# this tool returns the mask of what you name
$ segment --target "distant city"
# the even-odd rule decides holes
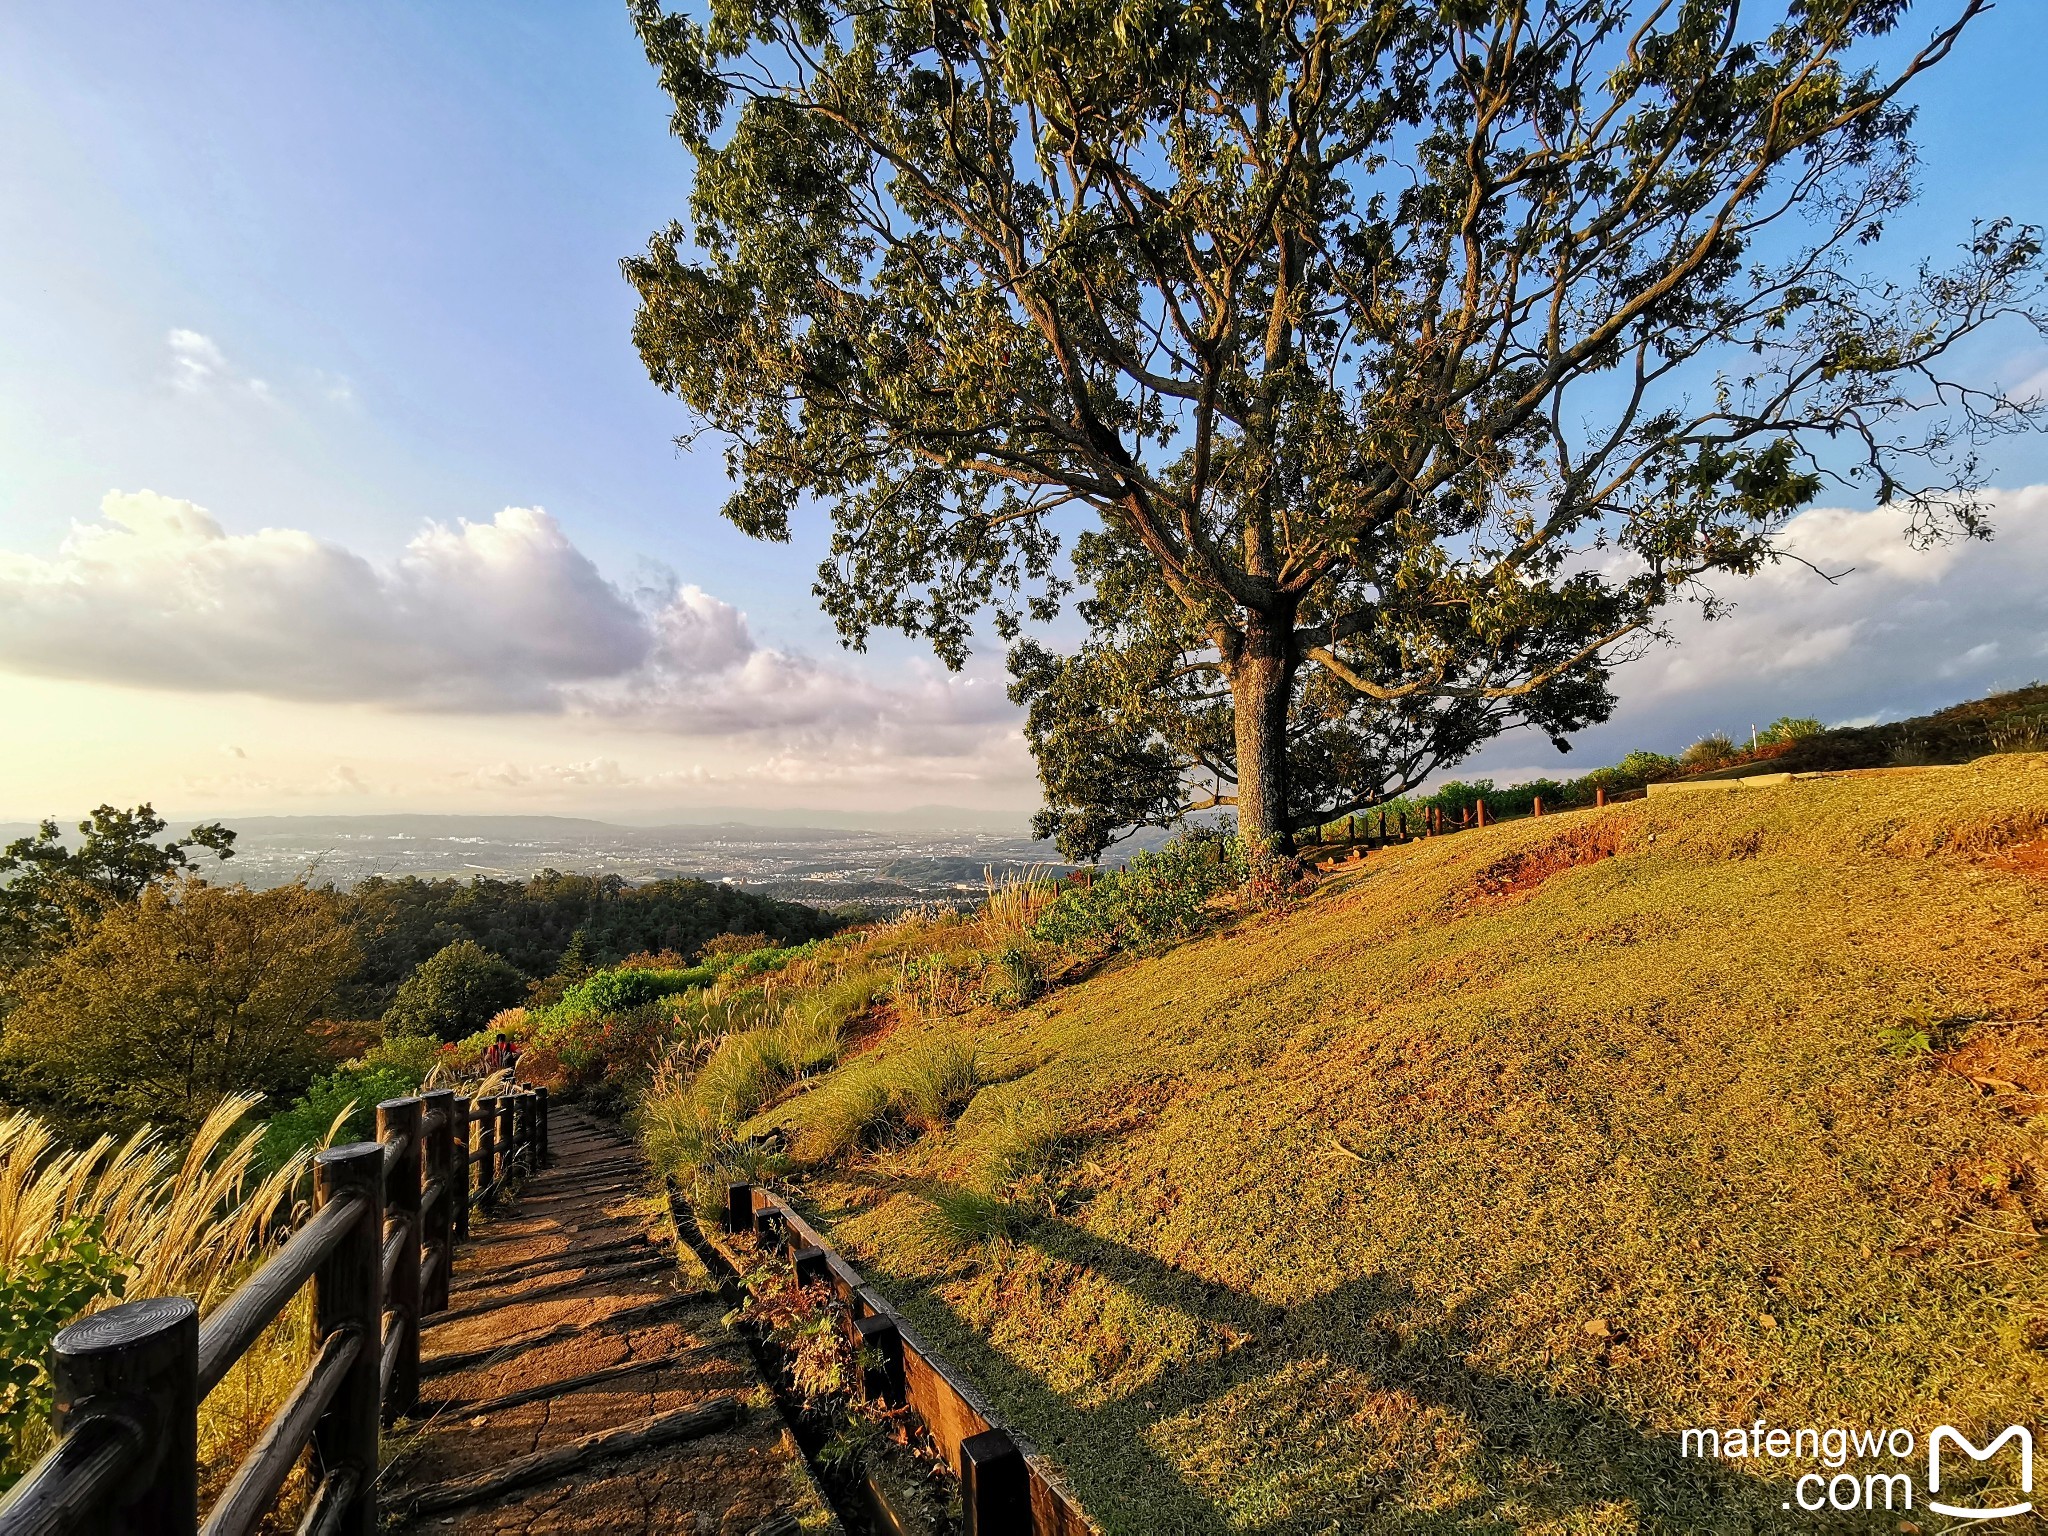
[[[830,907],[847,904],[886,908],[980,892],[988,879],[1044,865],[1064,869],[1051,845],[1029,839],[1025,817],[938,809],[862,818],[821,812],[802,815],[809,823],[865,820],[890,826],[780,824],[789,813],[753,812],[746,821],[632,826],[572,817],[423,815],[222,817],[237,832],[236,856],[222,868],[207,861],[207,874],[263,889],[301,879],[348,888],[372,876],[522,880],[544,870],[615,875],[632,882],[681,877],[736,884],[764,894]],[[0,823],[0,844],[34,831],[28,823]],[[58,819],[68,834],[76,817]]]

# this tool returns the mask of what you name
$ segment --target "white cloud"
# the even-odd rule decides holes
[[[214,339],[191,329],[175,328],[167,333],[166,340],[170,355],[170,383],[173,389],[185,394],[200,394],[223,389],[238,389],[263,398],[271,396],[270,386],[262,378],[238,374]]]
[[[2048,485],[1991,493],[1993,540],[1955,542],[1917,551],[1906,541],[1906,516],[1894,510],[1813,509],[1793,520],[1785,540],[1791,554],[1836,578],[1832,583],[1809,567],[1790,560],[1721,589],[1734,609],[1713,623],[1687,612],[1673,624],[1674,642],[1617,671],[1615,687],[1622,703],[1611,723],[1582,734],[1564,765],[1544,750],[1547,772],[1598,765],[1638,745],[1669,751],[1716,729],[1740,735],[1783,714],[1819,717],[1833,724],[1898,719],[2048,675]],[[1504,741],[1462,770],[1508,772],[1529,763],[1531,744],[1521,736]]]
[[[936,755],[968,750],[977,731],[1015,718],[998,682],[919,669],[889,687],[843,668],[758,644],[739,609],[691,584],[631,596],[605,577],[542,509],[508,507],[489,522],[428,523],[394,559],[379,563],[298,530],[274,528],[233,535],[196,504],[145,491],[107,495],[97,522],[76,525],[52,557],[0,552],[0,667],[23,674],[163,689],[456,713],[564,712],[691,737],[772,736],[778,748],[829,756],[851,740]],[[603,788],[602,768],[582,764],[574,784]]]

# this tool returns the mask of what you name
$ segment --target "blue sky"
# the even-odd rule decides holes
[[[696,592],[672,608],[680,650],[752,680],[695,708],[639,688],[578,700],[467,692],[458,708],[391,641],[379,690],[336,698],[302,677],[254,687],[180,685],[219,658],[167,648],[155,669],[94,649],[107,618],[80,611],[0,658],[0,705],[19,729],[0,765],[0,820],[145,797],[189,811],[550,809],[649,815],[679,804],[895,805],[927,801],[1027,809],[1036,797],[991,651],[950,682],[902,641],[845,657],[807,594],[820,546],[814,524],[792,549],[749,542],[716,516],[725,483],[716,443],[678,454],[679,410],[648,383],[626,337],[633,303],[616,264],[684,206],[689,165],[617,0],[401,4],[350,3],[0,6],[0,561],[47,579],[111,492],[127,493],[128,542],[99,542],[141,601],[222,553],[291,575],[275,612],[289,634],[235,636],[246,649],[355,644],[344,617],[318,615],[308,572],[413,615],[464,620],[475,654],[436,664],[482,676],[505,654],[543,681],[628,641],[599,589]],[[2033,498],[2013,498],[1996,559],[1973,551],[1892,569],[1845,597],[1781,583],[1692,650],[1648,665],[1617,721],[1585,738],[1576,762],[1789,711],[1843,718],[1903,712],[2048,671],[2048,551]],[[1886,242],[1893,261],[1950,250],[1976,213],[2046,220],[2037,61],[2048,54],[2048,6],[2006,0],[1921,92],[1925,199]],[[2048,481],[2048,443],[2007,445],[1994,478],[2007,488]],[[1818,604],[1841,607],[1810,664],[1768,666],[1813,627]],[[1547,748],[1503,742],[1478,765],[1503,770],[1556,766]],[[2007,381],[2048,369],[2048,347],[1983,356]],[[1866,527],[1813,524],[1816,553],[1868,544]],[[593,592],[595,607],[545,644],[533,631]],[[539,606],[499,612],[506,581]]]

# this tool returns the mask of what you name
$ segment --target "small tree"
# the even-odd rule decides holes
[[[388,1032],[431,1035],[450,1041],[477,1031],[496,1013],[518,1001],[524,993],[527,980],[518,969],[470,939],[450,943],[428,959],[400,986],[395,1001],[383,1020]]]
[[[84,937],[19,977],[20,1004],[7,1015],[0,1050],[12,1070],[60,1097],[59,1111],[96,1110],[125,1122],[195,1126],[225,1093],[246,1090],[286,1096],[303,1088],[320,1056],[308,1028],[358,955],[331,895],[294,884],[260,892],[176,876],[147,885],[135,901],[107,906]]]
[[[1091,646],[1066,669],[1021,657],[1054,818],[1081,852],[1122,824],[1227,803],[1255,839],[1377,799],[1517,721],[1563,737],[1610,709],[1607,673],[1705,573],[1756,570],[1790,517],[1831,483],[1910,508],[1918,534],[1983,533],[1975,442],[2034,422],[2037,406],[1943,371],[1956,344],[2003,316],[2038,314],[2042,251],[2034,230],[1999,221],[1977,230],[1956,267],[1897,282],[1866,275],[1855,257],[1912,197],[1909,86],[1943,61],[1989,0],[1953,0],[1937,29],[1887,70],[1864,58],[1906,15],[1901,0],[1782,0],[1774,24],[1732,0],[1360,0],[1125,6],[1031,0],[856,7],[819,0],[721,0],[702,21],[633,0],[635,20],[697,169],[689,214],[625,266],[642,299],[634,336],[653,378],[732,440],[730,520],[774,540],[812,498],[834,522],[817,593],[852,644],[880,624],[925,637],[956,666],[984,606],[1006,637],[1064,595],[1057,520],[1084,511],[1099,524],[1079,563],[1099,594]],[[1098,769],[1084,734],[1089,716],[1107,716]]]

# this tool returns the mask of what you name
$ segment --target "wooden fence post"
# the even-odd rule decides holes
[[[132,1423],[143,1458],[128,1481],[125,1500],[118,1508],[101,1511],[89,1528],[106,1536],[193,1536],[198,1524],[197,1488],[198,1318],[196,1305],[186,1298],[153,1298],[124,1303],[70,1325],[56,1334],[50,1357],[55,1390],[54,1432],[60,1437],[79,1420],[114,1414]]]
[[[726,1232],[737,1234],[751,1230],[753,1221],[752,1186],[747,1184],[728,1185],[723,1221]]]
[[[423,1250],[420,1299],[420,1316],[430,1315],[447,1308],[451,1277],[456,1206],[460,1195],[455,1176],[454,1143],[454,1091],[438,1089],[421,1095],[427,1123],[423,1165],[426,1190],[436,1192],[430,1206],[424,1190],[422,1196],[422,1236]]]
[[[963,1509],[962,1536],[1028,1536],[1031,1529],[1028,1473],[1022,1455],[1009,1435],[1000,1430],[989,1430],[960,1442],[960,1478]]]
[[[497,1099],[493,1097],[482,1097],[475,1101],[473,1115],[477,1130],[476,1156],[479,1203],[486,1212],[494,1208],[496,1199],[497,1160],[496,1147]]]
[[[339,1199],[361,1199],[363,1216],[337,1244],[313,1275],[315,1350],[335,1331],[352,1330],[359,1344],[344,1383],[314,1429],[318,1463],[328,1475],[351,1478],[351,1494],[332,1529],[336,1536],[376,1536],[377,1508],[374,1483],[378,1467],[381,1383],[381,1260],[384,1180],[382,1147],[372,1141],[319,1152],[315,1157],[316,1203],[323,1208]]]
[[[1595,808],[1603,808],[1607,803],[1607,793],[1604,786],[1596,786]]]
[[[499,1172],[501,1179],[511,1171],[518,1148],[516,1117],[517,1113],[516,1090],[500,1096],[497,1101],[498,1124],[497,1128]]]
[[[539,1160],[543,1165],[550,1160],[549,1137],[549,1116],[550,1112],[549,1089],[544,1085],[535,1088],[537,1099],[538,1152]]]
[[[1479,798],[1476,803],[1474,824],[1475,828],[1484,828],[1487,824],[1487,810],[1484,798]]]
[[[1544,814],[1543,803],[1540,796],[1534,796],[1532,802],[1532,815],[1537,818],[1541,818]]]
[[[472,1186],[471,1125],[468,1101],[458,1092],[452,1099],[450,1109],[453,1140],[452,1187],[454,1198],[454,1237],[456,1241],[466,1241],[469,1237]]]
[[[421,1304],[423,1103],[418,1097],[381,1102],[377,1111],[378,1143],[398,1146],[399,1154],[392,1162],[385,1186],[386,1216],[382,1249],[392,1257],[383,1263],[385,1322],[396,1351],[388,1383],[384,1383],[382,1409],[385,1423],[409,1415],[417,1404]]]

